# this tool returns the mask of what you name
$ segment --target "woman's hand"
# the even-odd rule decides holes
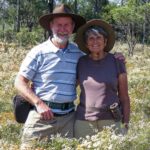
[[[115,52],[114,55],[115,58],[121,60],[125,63],[126,63],[126,60],[124,55],[123,54],[119,52]]]

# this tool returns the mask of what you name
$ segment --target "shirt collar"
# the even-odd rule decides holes
[[[47,41],[47,46],[50,48],[51,52],[57,53],[60,49],[61,48],[56,47],[52,42],[50,39],[50,37]],[[69,50],[70,45],[69,42],[67,48],[65,48],[65,51]]]

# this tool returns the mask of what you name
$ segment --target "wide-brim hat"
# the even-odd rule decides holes
[[[84,40],[84,34],[87,29],[91,27],[98,26],[100,27],[108,34],[107,39],[107,43],[105,48],[104,51],[108,52],[113,48],[115,41],[115,33],[111,26],[112,25],[110,25],[106,22],[99,19],[95,19],[88,21],[88,22],[79,28],[75,38],[75,41],[78,45],[81,50],[86,53],[89,53],[89,51]]]
[[[58,17],[71,17],[75,23],[75,27],[73,33],[75,33],[79,27],[86,23],[85,17],[84,19],[82,16],[74,14],[68,5],[64,4],[60,4],[62,5],[57,5],[54,9],[52,13],[45,15],[44,15],[39,18],[39,22],[42,27],[47,30],[50,30],[50,22],[53,18]]]

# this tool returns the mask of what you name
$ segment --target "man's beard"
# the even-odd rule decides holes
[[[62,36],[64,37],[60,37],[56,34],[53,34],[53,38],[60,44],[66,44],[68,42],[69,38],[69,36],[68,35]]]

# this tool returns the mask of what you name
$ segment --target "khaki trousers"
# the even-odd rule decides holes
[[[77,120],[75,121],[74,130],[74,135],[76,139],[77,137],[77,139],[81,137],[84,138],[88,135],[91,136],[103,130],[104,127],[107,126],[111,127],[113,124],[113,129],[118,129],[119,132],[121,128],[121,124],[120,122],[116,122],[113,120],[105,120],[89,121],[81,120]]]
[[[32,149],[31,147],[33,146],[35,140],[40,140],[45,139],[49,141],[52,135],[60,134],[61,136],[66,137],[72,138],[73,136],[73,131],[74,119],[75,113],[73,112],[67,115],[62,116],[58,117],[54,117],[54,119],[50,120],[42,120],[41,121],[40,116],[35,110],[31,110],[29,114],[27,119],[24,125],[22,136],[22,138],[21,142],[22,142],[21,146],[21,150]]]

